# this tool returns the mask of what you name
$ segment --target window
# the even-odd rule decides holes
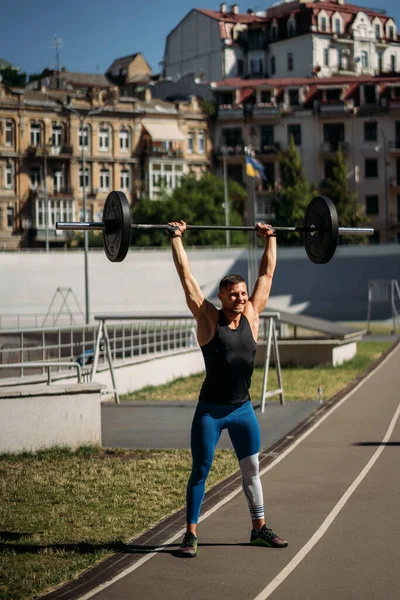
[[[198,150],[199,154],[204,154],[205,152],[205,135],[203,131],[202,131],[198,133],[197,143],[198,141]]]
[[[30,142],[31,146],[36,146],[41,144],[41,125],[38,123],[31,123],[30,128]]]
[[[288,125],[288,143],[289,143],[292,137],[296,146],[301,146],[301,125],[297,124],[291,124],[293,125]]]
[[[13,167],[11,166],[6,166],[5,173],[5,187],[8,189],[12,189],[13,187]]]
[[[364,88],[364,95],[365,103],[368,104],[376,104],[377,102],[377,97],[376,99],[377,93],[376,86],[374,85],[365,85]]]
[[[329,179],[333,176],[334,162],[333,160],[329,160],[329,159],[324,161],[324,173],[325,179]]]
[[[321,17],[320,20],[320,27],[321,31],[327,31],[327,21],[326,17]]]
[[[393,26],[389,26],[388,29],[388,38],[392,40],[394,39],[394,28]]]
[[[338,49],[337,52],[337,61],[338,69],[340,70],[342,67],[342,54],[341,49]]]
[[[293,37],[295,34],[295,26],[293,22],[290,22],[288,25],[288,35],[289,37]]]
[[[377,195],[369,195],[365,197],[366,214],[369,215],[378,215],[379,213],[379,196]]]
[[[261,147],[260,151],[263,152],[268,151],[268,150],[274,143],[274,127],[271,125],[264,125],[266,126],[261,126],[260,131],[261,129]]]
[[[365,122],[364,125],[364,141],[377,141],[377,123],[375,122]]]
[[[103,191],[108,191],[110,188],[110,170],[107,168],[102,168],[100,171],[100,190]]]
[[[32,188],[36,188],[40,185],[41,179],[41,171],[40,167],[31,167],[29,173],[31,182],[31,186]]]
[[[390,57],[390,67],[393,72],[397,71],[397,58],[395,54],[392,54]]]
[[[324,66],[329,66],[329,48],[324,48]]]
[[[12,229],[14,226],[14,207],[12,206],[8,206],[7,209],[7,227],[8,229]]]
[[[220,103],[221,105],[232,104],[234,103],[234,97],[233,92],[222,92],[220,95]]]
[[[160,195],[163,186],[166,186],[167,190],[171,191],[177,187],[183,175],[183,164],[172,164],[163,162],[161,163],[150,163],[149,170],[149,180],[150,184],[149,195],[151,199],[157,199]]]
[[[383,53],[379,52],[378,51],[377,57],[378,55],[378,70],[381,72],[383,69]]]
[[[267,91],[262,91],[260,95],[260,102],[263,103],[270,103],[271,101],[271,91],[269,90]]]
[[[334,22],[334,27],[336,35],[341,33],[341,23],[340,19],[336,18]]]
[[[189,154],[192,154],[194,150],[194,133],[191,131],[189,131],[187,139],[188,147],[187,149]]]
[[[74,200],[64,199],[62,200],[49,200],[49,227],[54,227],[57,221],[63,221],[70,222],[74,221]],[[46,205],[44,200],[38,199],[35,206],[36,227],[42,228],[46,226]],[[85,220],[91,220],[90,218]]]
[[[276,59],[273,55],[270,60],[270,67],[271,75],[275,75],[276,71]]]
[[[53,148],[54,147],[60,147],[62,144],[62,126],[58,124],[53,124],[52,127],[52,137],[51,139]]]
[[[105,151],[109,150],[110,146],[110,131],[108,127],[102,126],[99,130],[99,148],[101,151]]]
[[[86,125],[82,127],[79,127],[78,134],[78,144],[81,149],[83,148],[88,149],[89,147],[89,127]]]
[[[243,144],[242,135],[242,129],[239,127],[235,128],[226,128],[222,129],[221,133],[221,137],[222,145],[226,146],[233,151],[235,147],[239,146],[241,148]]]
[[[288,71],[293,71],[293,55],[292,53],[288,53],[287,58],[287,67]]]
[[[59,192],[63,190],[63,172],[59,170],[53,172],[53,188],[54,192]]]
[[[84,170],[85,178],[83,181],[83,172],[81,167],[79,170],[79,188],[82,190],[85,183],[85,188],[90,188],[91,179],[90,174],[90,169],[87,167],[85,167],[85,172]]]
[[[276,41],[278,37],[277,33],[278,31],[277,25],[275,24],[274,23],[271,27],[270,33],[271,35],[271,39],[272,41]]]
[[[372,158],[374,159],[365,159],[365,178],[377,178],[378,176],[378,159]]]
[[[238,59],[237,62],[237,75],[240,77],[244,75],[244,60],[242,59]]]
[[[380,39],[381,37],[381,29],[380,24],[376,23],[375,26],[375,37],[376,39]]]
[[[362,51],[361,52],[361,62],[362,68],[368,68],[368,52],[364,50]]]
[[[288,95],[289,101],[289,105],[292,106],[299,106],[299,90],[297,89],[291,89],[293,90],[289,90]]]
[[[122,169],[120,173],[120,188],[123,190],[129,190],[131,186],[130,181],[130,171],[127,169]]]
[[[130,147],[130,134],[129,130],[125,129],[121,129],[119,133],[119,147],[121,151],[128,151]]]
[[[253,74],[261,74],[263,71],[263,60],[259,58],[255,59],[251,59],[250,62],[250,73]]]
[[[13,127],[13,122],[11,121],[6,121],[5,132],[5,145],[8,146],[12,146],[14,142]]]

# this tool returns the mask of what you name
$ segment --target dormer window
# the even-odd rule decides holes
[[[334,22],[335,33],[338,34],[342,33],[341,32],[341,23],[340,19],[336,18]]]
[[[271,39],[273,41],[277,41],[278,37],[278,26],[276,22],[275,22],[273,23],[272,23],[270,31]]]
[[[393,26],[389,26],[388,29],[388,38],[392,40],[394,39],[394,28]]]
[[[381,38],[381,27],[379,23],[376,23],[375,26],[375,37],[377,40]]]
[[[324,16],[320,18],[320,30],[324,32],[327,31],[327,20]]]
[[[287,27],[288,37],[293,37],[296,33],[296,22],[294,17],[292,16],[291,16],[288,21]]]

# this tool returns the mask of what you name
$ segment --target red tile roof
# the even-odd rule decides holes
[[[237,23],[265,22],[265,17],[260,17],[255,14],[247,14],[239,13],[237,14],[229,12],[225,13],[222,13],[218,11],[203,9],[193,9],[198,12],[213,19],[224,22]]]

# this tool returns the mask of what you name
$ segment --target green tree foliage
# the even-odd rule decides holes
[[[338,214],[338,218],[340,226],[345,227],[361,227],[366,225],[368,221],[363,208],[356,200],[357,194],[350,192],[348,183],[346,161],[340,148],[335,156],[334,160],[332,176],[325,181],[323,190],[321,190],[322,195],[328,196],[335,204]],[[358,236],[347,236],[340,238],[341,243],[365,243],[366,238]]]
[[[1,83],[5,84],[9,86],[18,87],[24,87],[27,82],[27,77],[26,73],[20,71],[15,68],[11,67],[5,67],[1,69],[0,68]]]
[[[274,216],[272,220],[273,225],[278,226],[303,225],[305,212],[307,207],[313,196],[313,190],[311,185],[307,182],[300,156],[298,152],[292,136],[287,150],[278,154],[279,167],[281,184],[281,189],[274,193],[272,200],[272,211]],[[284,245],[303,245],[303,235],[296,232],[286,232],[279,236],[279,244]]]
[[[133,212],[133,223],[165,224],[169,222],[182,220],[192,225],[225,225],[224,198],[224,184],[223,180],[207,172],[198,181],[192,176],[187,176],[182,179],[179,187],[169,194],[165,191],[160,200],[155,201],[144,198],[139,201]],[[229,224],[234,225],[243,225],[243,204],[246,193],[245,189],[234,181],[229,181],[228,185],[229,205]],[[185,244],[191,246],[224,246],[226,242],[226,236],[225,231],[187,231],[185,235]],[[169,246],[169,241],[164,230],[133,230],[131,244],[137,246]],[[245,232],[231,232],[231,243],[237,245],[246,243],[247,238]]]

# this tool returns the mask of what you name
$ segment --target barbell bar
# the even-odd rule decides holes
[[[328,262],[335,252],[339,235],[351,235],[368,236],[374,234],[374,229],[370,228],[339,227],[337,212],[334,204],[328,197],[318,196],[311,201],[306,210],[303,226],[283,226],[273,227],[277,231],[303,232],[306,252],[311,261],[317,264],[323,264]],[[123,192],[113,191],[108,196],[103,207],[103,220],[99,222],[56,222],[56,230],[65,230],[102,231],[104,250],[108,259],[112,262],[121,262],[125,258],[129,248],[132,229],[146,230],[159,229],[168,229],[169,224],[136,224],[132,223],[129,201]],[[205,225],[187,225],[187,230],[221,230],[256,231],[257,226]]]

